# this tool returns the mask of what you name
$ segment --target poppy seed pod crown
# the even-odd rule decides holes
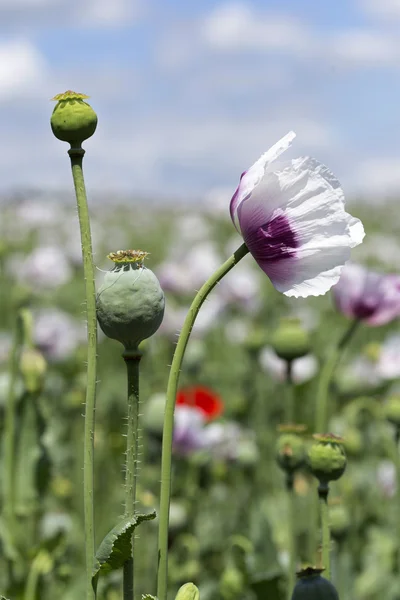
[[[343,445],[344,440],[340,437],[333,434],[316,434],[313,436],[316,441],[309,450],[308,455],[308,464],[312,473],[322,484],[326,484],[332,481],[339,479],[344,472],[346,467],[347,461]]]
[[[117,340],[123,344],[126,350],[136,351],[141,342],[155,333],[158,329],[163,319],[165,303],[164,295],[157,278],[151,270],[143,266],[143,261],[148,253],[141,251],[127,250],[114,253],[107,256],[114,262],[114,268],[106,273],[103,283],[98,292],[96,300],[98,321],[102,330],[108,338]]]
[[[56,95],[53,99],[57,102],[51,117],[51,127],[54,135],[61,141],[69,142],[72,147],[80,147],[81,143],[93,135],[97,126],[97,115],[90,105],[84,101],[88,96],[84,94],[77,93],[70,90],[64,93]]]

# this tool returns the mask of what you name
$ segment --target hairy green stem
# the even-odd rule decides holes
[[[127,438],[125,481],[125,517],[133,517],[135,513],[136,493],[136,488],[138,469],[138,449],[139,427],[139,367],[141,354],[138,350],[133,352],[125,351],[123,354],[127,369],[128,395]],[[132,554],[129,560],[125,562],[123,569],[123,600],[133,600],[134,596],[134,532],[132,538]]]
[[[296,498],[294,488],[294,478],[293,474],[287,475],[287,481],[288,516],[289,534],[289,564],[288,583],[287,596],[289,600],[291,599],[296,580],[297,549],[296,538]]]
[[[15,525],[14,497],[15,493],[15,437],[16,389],[23,338],[23,325],[20,311],[17,316],[14,332],[12,346],[9,359],[9,377],[7,401],[5,411],[4,438],[4,460],[3,464],[4,470],[3,477],[4,485],[3,508],[9,536],[12,541],[14,537]]]
[[[328,486],[324,486],[320,485],[318,489],[318,494],[320,509],[322,540],[322,565],[325,569],[324,574],[324,578],[330,579],[330,527],[329,523],[328,500],[328,496],[329,490]]]
[[[71,148],[68,152],[70,157],[77,204],[80,228],[85,284],[88,344],[87,351],[87,381],[85,411],[84,454],[84,505],[85,527],[86,581],[86,600],[93,600],[96,594],[92,586],[92,570],[95,552],[94,513],[94,440],[96,389],[97,339],[96,300],[90,222],[82,165],[85,151],[81,148]]]
[[[216,285],[249,251],[246,245],[242,244],[236,252],[218,269],[214,273],[201,288],[194,299],[187,315],[174,353],[168,381],[162,444],[161,484],[159,519],[158,564],[158,577],[157,594],[158,600],[166,600],[167,595],[168,557],[168,535],[171,486],[171,472],[174,413],[179,375],[186,347],[198,313],[203,303],[209,294]]]
[[[286,423],[295,423],[295,403],[293,383],[292,375],[293,373],[293,361],[287,359],[286,364],[286,404],[285,417]]]

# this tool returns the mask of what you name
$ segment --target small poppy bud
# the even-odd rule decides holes
[[[38,350],[32,349],[25,349],[22,353],[21,357],[20,368],[21,373],[26,390],[31,393],[39,393],[43,388],[47,367],[47,363],[43,356]]]
[[[289,318],[285,319],[282,319],[279,327],[272,336],[271,345],[278,356],[279,357],[287,361],[291,361],[301,357],[309,353],[311,349],[311,346],[308,332],[302,327],[298,319]]]
[[[198,588],[194,584],[190,582],[185,584],[181,586],[174,600],[199,600],[200,596]]]
[[[343,444],[346,454],[353,457],[361,456],[364,448],[364,444],[363,437],[360,431],[355,427],[349,427],[345,432],[345,436]]]
[[[306,456],[306,450],[304,442],[299,435],[292,433],[284,433],[279,436],[276,446],[275,454],[278,465],[288,474],[292,474],[299,469],[305,464]]]
[[[229,600],[237,598],[242,596],[246,586],[245,576],[243,572],[233,565],[227,567],[224,571],[221,576],[220,583],[220,594],[225,600]]]
[[[143,261],[148,253],[140,251],[129,250],[113,253],[108,256],[115,264],[113,269],[107,272],[102,285],[98,292],[96,301],[97,307],[97,317],[101,328],[107,337],[117,340],[123,344],[126,350],[136,351],[140,342],[154,334],[158,329],[163,319],[165,303],[164,294],[156,277],[152,271],[143,266]]]
[[[339,479],[344,472],[346,467],[347,461],[343,445],[343,438],[330,434],[316,434],[313,436],[316,441],[311,447],[308,452],[308,464],[313,475],[319,480],[321,484],[327,484],[331,481]]]
[[[297,573],[298,580],[294,588],[291,600],[339,600],[339,597],[335,587],[330,581],[322,577],[321,574],[324,569],[320,569],[308,567]]]
[[[93,135],[97,126],[97,115],[90,105],[83,100],[89,98],[84,94],[76,93],[70,90],[64,93],[56,95],[53,99],[57,102],[51,117],[51,127],[54,135],[61,141],[69,142],[72,147],[80,147],[81,143]]]
[[[335,504],[329,507],[329,517],[330,529],[332,538],[339,542],[345,539],[346,536],[350,529],[351,523],[350,515],[348,509],[344,505],[340,504]]]
[[[400,428],[400,396],[391,396],[384,405],[383,410],[384,408],[384,414],[387,420],[398,428]]]

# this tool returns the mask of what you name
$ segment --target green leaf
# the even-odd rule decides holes
[[[142,594],[142,600],[158,600],[157,597],[150,594]]]
[[[121,568],[124,564],[131,556],[132,551],[131,546],[131,540],[134,529],[142,522],[154,519],[156,516],[156,511],[146,514],[138,514],[133,517],[126,517],[111,530],[104,538],[97,551],[92,572],[92,582],[95,587],[100,573],[106,573]]]

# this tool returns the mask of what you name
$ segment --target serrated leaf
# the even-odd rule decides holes
[[[121,568],[124,564],[131,556],[131,540],[134,529],[142,522],[154,519],[157,513],[154,510],[152,513],[144,514],[138,514],[133,517],[126,517],[119,523],[105,536],[96,553],[95,560],[92,572],[92,581],[94,587],[101,572],[106,573]]]
[[[142,594],[142,600],[158,600],[158,598],[157,597],[150,594]]]

